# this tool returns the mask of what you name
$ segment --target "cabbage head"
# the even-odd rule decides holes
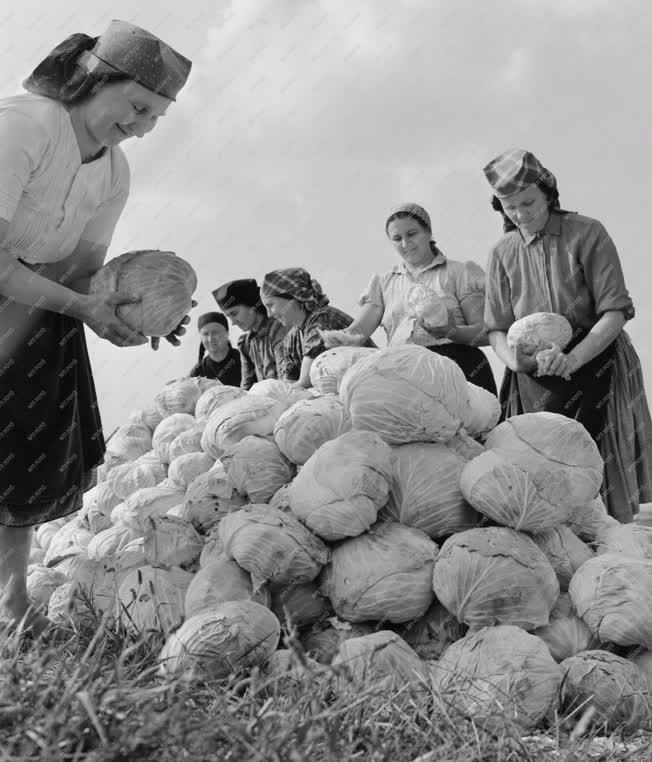
[[[195,427],[196,421],[192,415],[184,413],[175,413],[163,419],[156,429],[152,438],[152,447],[162,463],[166,465],[170,463],[170,446],[179,434]]]
[[[322,395],[338,393],[343,376],[354,364],[378,351],[373,348],[346,346],[342,346],[322,352],[312,363],[310,373],[310,380],[314,388]]]
[[[352,622],[375,620],[398,623],[409,621],[423,614],[433,602],[432,575],[438,548],[423,532],[395,523],[378,522],[372,529],[356,537],[345,540],[333,548],[330,563],[323,576],[323,587],[339,617]]]
[[[376,351],[367,358],[356,363],[344,376],[340,389],[340,396],[351,418],[353,428],[375,432],[389,444],[395,445],[416,442],[432,441],[445,442],[452,438],[461,427],[469,406],[468,386],[462,371],[454,361],[416,345],[400,345]]]
[[[254,593],[251,575],[240,567],[236,562],[223,555],[221,558],[215,558],[201,567],[191,581],[186,592],[185,603],[185,611],[186,619],[205,610],[209,610],[226,601],[245,600],[251,600],[269,608],[271,600],[269,591],[263,587]]]
[[[534,535],[533,539],[549,560],[557,576],[561,592],[566,592],[571,579],[579,567],[586,561],[594,556],[593,551],[572,532],[568,526],[561,525],[553,529]]]
[[[218,461],[209,471],[198,476],[190,483],[186,491],[181,514],[181,518],[189,522],[201,533],[205,533],[218,524],[222,517],[229,513],[242,507],[246,503],[246,499],[239,494],[227,475],[222,464]]]
[[[488,527],[468,530],[449,537],[442,546],[434,568],[433,587],[438,600],[460,621],[473,628],[507,624],[529,629],[548,625],[550,612],[559,595],[559,583],[550,562],[530,537],[514,530],[500,527]]]
[[[246,436],[251,435],[272,439],[275,424],[284,409],[282,403],[265,396],[248,394],[216,408],[207,421],[202,437],[201,444],[203,451],[215,459],[221,458],[223,454],[232,448]]]
[[[550,614],[550,620],[547,626],[534,630],[533,633],[542,639],[548,647],[555,661],[559,662],[582,651],[598,647],[598,643],[586,624],[578,615],[568,593],[562,593]]]
[[[281,452],[274,441],[257,436],[246,436],[229,451],[222,456],[221,461],[231,482],[242,496],[247,497],[252,503],[266,503],[285,484],[291,480],[295,472],[294,466]]]

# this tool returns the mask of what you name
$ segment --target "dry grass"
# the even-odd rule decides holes
[[[494,734],[486,733],[446,705],[442,698],[431,694],[416,702],[403,691],[386,692],[381,689],[335,695],[330,688],[333,670],[310,668],[301,680],[265,679],[256,669],[248,675],[214,684],[163,681],[156,673],[156,657],[161,643],[127,644],[117,631],[101,635],[77,634],[64,645],[35,644],[4,639],[0,656],[0,760],[21,760],[130,762],[200,760],[283,760],[316,762],[350,760],[388,762],[448,760],[470,762],[541,760],[651,760],[652,743],[642,738],[630,749],[616,743],[593,757],[589,738],[571,747],[568,740],[573,723],[558,721],[538,740],[522,740],[518,732],[506,726]]]

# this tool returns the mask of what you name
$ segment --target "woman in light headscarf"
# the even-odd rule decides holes
[[[282,367],[278,369],[278,378],[296,381],[296,385],[308,388],[312,385],[310,379],[310,370],[313,360],[326,350],[321,333],[323,331],[341,330],[350,325],[353,319],[343,311],[331,306],[319,283],[304,268],[288,268],[271,271],[265,275],[261,289],[261,298],[270,316],[290,328],[284,339],[282,347]],[[366,340],[365,346],[375,347],[372,341]]]
[[[175,100],[189,74],[192,63],[154,35],[127,22],[113,21],[100,38],[75,33],[55,48],[23,83],[28,93],[0,100],[0,309],[4,335],[0,347],[0,429],[0,621],[9,626],[20,624],[37,634],[49,625],[47,618],[32,610],[25,586],[32,526],[77,512],[106,450],[84,333],[84,324],[118,347],[146,344],[148,338],[131,330],[116,314],[116,307],[129,300],[119,294],[89,294],[89,279],[103,264],[116,225],[129,195],[129,166],[119,144],[129,138],[146,136]],[[181,325],[167,339],[174,344],[185,330]]]
[[[497,394],[496,383],[487,357],[479,347],[488,345],[483,321],[485,276],[481,267],[473,261],[463,262],[448,259],[437,246],[433,238],[430,216],[424,208],[414,203],[407,203],[393,209],[386,220],[385,233],[402,259],[390,271],[374,275],[360,300],[363,309],[352,325],[340,335],[334,334],[326,336],[327,346],[334,346],[349,343],[350,334],[369,338],[381,324],[386,332],[388,343],[414,343],[425,347],[456,362],[468,381],[484,388],[493,394]],[[420,319],[414,319],[409,301],[415,287],[421,287],[441,302],[448,320],[429,324]]]
[[[491,345],[507,367],[500,394],[504,418],[526,412],[549,411],[569,416],[581,422],[596,442],[606,465],[602,493],[610,514],[622,522],[630,522],[640,503],[652,501],[652,427],[639,360],[623,325],[634,316],[634,306],[626,288],[619,256],[612,240],[600,221],[560,208],[557,180],[532,153],[517,148],[497,156],[483,170],[494,192],[492,207],[502,215],[505,234],[491,250],[488,267],[485,321]],[[554,346],[539,355],[513,354],[506,342],[507,331],[515,321],[535,312],[552,312],[566,316],[573,330],[573,339],[563,351]]]

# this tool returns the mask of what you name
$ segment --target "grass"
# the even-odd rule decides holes
[[[301,679],[265,678],[258,670],[214,684],[164,680],[156,674],[156,661],[161,643],[156,639],[131,645],[117,632],[99,630],[95,633],[76,633],[64,646],[4,639],[0,655],[0,760],[21,760],[129,762],[200,760],[275,760],[286,762],[360,760],[375,762],[435,762],[493,762],[533,760],[649,760],[652,756],[652,741],[642,735],[631,748],[616,745],[620,738],[613,736],[613,747],[590,757],[592,738],[570,744],[569,737],[575,723],[556,721],[544,737],[523,740],[518,732],[506,726],[491,735],[454,711],[441,697],[434,694],[417,703],[405,691],[377,688],[336,694],[330,689],[333,668],[307,668]],[[303,655],[297,650],[294,657],[299,667]],[[294,638],[286,635],[286,642],[292,646]]]

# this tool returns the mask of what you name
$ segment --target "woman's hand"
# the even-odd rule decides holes
[[[524,351],[522,346],[517,343],[514,347],[512,354],[512,361],[509,365],[510,370],[519,373],[529,373],[537,369],[538,366],[536,356]]]
[[[183,326],[187,325],[191,319],[189,315],[185,315],[176,328],[170,333],[164,337],[168,342],[174,346],[179,346],[180,342],[179,337],[185,334],[186,330]],[[151,337],[151,347],[154,351],[158,350],[160,342],[160,337]],[[191,309],[197,306],[198,302],[192,300],[191,305]]]
[[[141,345],[147,343],[147,337],[131,328],[117,316],[116,311],[117,307],[123,304],[133,304],[139,302],[140,298],[113,293],[109,294],[99,293],[85,297],[80,315],[80,319],[99,336],[120,347]]]
[[[449,338],[451,341],[457,327],[454,310],[447,306],[447,325],[431,327],[421,318],[416,319],[416,324],[424,330],[431,336],[437,339]]]
[[[550,347],[537,353],[536,357],[537,363],[537,376],[558,376],[562,377],[566,380],[570,380],[572,373],[576,371],[578,366],[573,356],[565,354],[556,344],[551,343]]]

